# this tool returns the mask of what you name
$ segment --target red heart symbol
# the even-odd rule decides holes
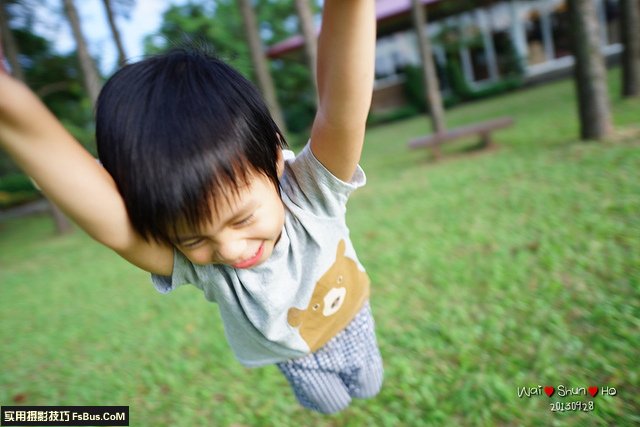
[[[588,388],[588,393],[593,397],[595,397],[597,395],[598,391],[598,387],[596,386],[592,386]]]
[[[550,386],[545,386],[544,388],[544,392],[550,397],[554,394],[555,390],[554,387]]]

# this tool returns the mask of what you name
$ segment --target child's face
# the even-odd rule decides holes
[[[181,226],[174,244],[193,264],[223,264],[238,268],[252,268],[264,262],[270,257],[283,229],[284,221],[284,207],[279,194],[272,181],[261,173],[250,174],[247,184],[240,187],[236,196],[231,192],[228,201],[224,198],[217,203],[216,209],[212,208],[212,218],[210,223],[196,229]],[[281,170],[281,160],[278,168]]]

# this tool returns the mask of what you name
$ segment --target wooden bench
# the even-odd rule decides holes
[[[481,136],[480,147],[485,148],[492,145],[491,133],[497,130],[505,128],[513,125],[514,121],[512,117],[501,117],[496,119],[490,120],[448,130],[440,133],[436,133],[425,137],[421,137],[410,141],[408,146],[412,149],[423,148],[432,148],[434,156],[437,158],[440,154],[439,149],[441,144],[470,136],[477,135]]]

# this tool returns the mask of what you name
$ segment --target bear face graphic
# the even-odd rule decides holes
[[[356,262],[345,256],[346,243],[342,239],[338,245],[336,259],[327,272],[323,274],[316,284],[309,305],[303,311],[294,307],[288,311],[288,323],[293,327],[297,327],[301,336],[313,352],[320,348],[347,326],[361,308],[368,297],[370,281],[366,273],[360,270]]]

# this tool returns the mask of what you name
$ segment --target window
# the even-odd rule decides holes
[[[528,49],[528,64],[533,65],[546,62],[546,57],[544,45],[544,41],[542,31],[542,22],[540,12],[535,9],[531,9],[526,16],[525,23],[526,40]]]
[[[619,0],[605,0],[604,5],[606,25],[606,30],[607,40],[609,45],[614,44],[621,43],[620,34],[620,17]]]
[[[552,37],[554,48],[554,58],[560,58],[571,55],[570,22],[568,10],[566,3],[557,6],[552,12],[550,16],[552,31]]]

